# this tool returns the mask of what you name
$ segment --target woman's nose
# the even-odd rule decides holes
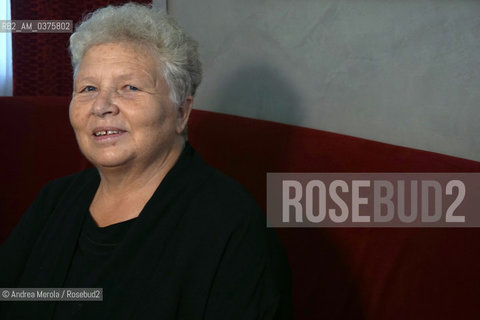
[[[114,98],[115,94],[114,90],[101,90],[98,94],[94,101],[92,105],[91,112],[94,115],[100,117],[104,117],[108,115],[115,115],[119,113],[119,109],[115,102]]]

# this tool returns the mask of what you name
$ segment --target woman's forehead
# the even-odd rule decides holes
[[[151,50],[141,45],[126,43],[108,43],[96,45],[88,49],[81,62],[77,76],[83,78],[95,76],[106,72],[117,78],[122,79],[142,76],[157,77],[160,71],[158,60]]]

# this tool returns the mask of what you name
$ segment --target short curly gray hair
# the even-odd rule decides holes
[[[93,46],[104,43],[126,41],[145,45],[153,50],[158,57],[163,68],[163,75],[170,89],[170,99],[177,106],[184,102],[187,96],[194,95],[202,77],[201,63],[199,59],[197,42],[187,35],[172,18],[160,11],[155,10],[150,6],[133,3],[127,3],[120,6],[108,6],[97,10],[85,16],[83,20],[77,25],[75,31],[70,38],[70,46],[71,60],[74,71],[74,78],[76,77],[81,61],[86,51]]]

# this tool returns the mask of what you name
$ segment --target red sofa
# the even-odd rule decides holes
[[[276,230],[286,249],[293,274],[293,295],[296,319],[480,319],[480,230],[473,228],[429,228],[344,228],[326,229],[318,228],[300,229],[284,228]],[[206,161],[242,183],[265,209],[266,172],[480,172],[480,163],[452,157],[315,130],[203,111],[193,111],[189,125],[189,140]],[[0,104],[4,120],[0,130],[3,145],[0,202],[0,241],[4,240],[40,189],[48,180],[81,170],[89,166],[78,150],[68,119],[69,97],[1,97]]]

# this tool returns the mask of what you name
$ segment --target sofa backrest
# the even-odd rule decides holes
[[[276,229],[286,249],[292,270],[294,303],[297,319],[478,319],[480,315],[480,256],[480,234],[479,229],[369,228],[302,229],[298,228]],[[428,152],[395,146],[337,134],[265,121],[194,110],[189,123],[189,140],[205,160],[221,171],[241,182],[265,209],[266,172],[480,172],[480,163]],[[44,184],[49,180],[78,171],[90,166],[79,151],[68,118],[69,97],[1,97],[0,105],[4,118],[0,131],[3,145],[0,202],[0,241],[3,241]]]

